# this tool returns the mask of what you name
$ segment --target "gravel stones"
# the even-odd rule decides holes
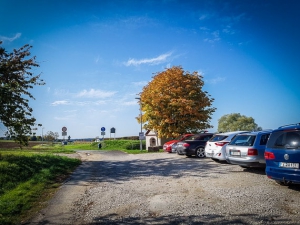
[[[65,203],[69,207],[70,215],[68,219],[60,220],[65,224],[298,224],[300,219],[300,187],[295,185],[291,187],[281,186],[266,177],[263,169],[244,169],[235,165],[215,162],[210,159],[189,158],[175,154],[161,153],[153,153],[133,155],[117,151],[109,152],[99,151],[77,152],[84,162],[62,188],[78,184],[81,188],[73,189],[79,193],[72,193],[73,198]],[[52,224],[51,219],[55,215],[47,215],[46,208],[43,215],[33,224]],[[48,207],[55,207],[55,197]],[[59,218],[59,213],[54,217]],[[67,195],[68,191],[63,192]]]

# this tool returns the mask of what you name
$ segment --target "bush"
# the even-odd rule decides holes
[[[140,148],[140,141],[133,141],[135,142],[127,143],[125,147],[127,151],[128,150],[139,150]],[[145,143],[142,143],[143,149],[147,148],[146,147]]]

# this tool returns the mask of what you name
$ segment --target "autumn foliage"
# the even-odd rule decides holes
[[[140,94],[143,117],[144,128],[156,131],[159,137],[175,137],[184,133],[191,132],[197,132],[211,127],[210,123],[211,115],[217,109],[211,106],[214,100],[207,92],[202,90],[204,84],[203,77],[196,72],[191,73],[183,70],[180,66],[174,66],[156,74],[151,82],[148,83]],[[136,118],[140,123],[140,117]]]

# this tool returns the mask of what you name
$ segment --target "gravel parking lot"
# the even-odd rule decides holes
[[[263,169],[245,169],[234,165],[214,162],[210,159],[189,158],[175,154],[161,153],[153,153],[132,155],[117,151],[78,151],[73,157],[80,157],[84,162],[65,183],[43,210],[27,224],[300,224],[300,186],[296,185],[288,187],[279,185],[266,177]]]

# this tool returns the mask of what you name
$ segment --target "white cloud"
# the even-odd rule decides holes
[[[100,90],[91,89],[88,91],[89,90],[84,90],[80,92],[76,95],[76,97],[80,97],[93,98],[104,98],[113,96],[116,92],[108,92]]]
[[[203,26],[199,28],[200,30],[205,31],[209,31],[209,28],[205,27],[204,28]]]
[[[55,101],[52,103],[50,104],[53,106],[65,105],[80,106],[89,106],[98,105],[102,105],[106,104],[106,101],[74,101],[58,100],[60,101]]]
[[[218,78],[210,79],[206,80],[207,83],[212,84],[216,84],[222,82],[223,82],[227,79],[224,77],[216,77]]]
[[[18,33],[13,37],[0,36],[0,39],[4,41],[8,41],[11,42],[21,37],[21,33]]]
[[[148,82],[146,81],[142,81],[138,82],[133,82],[131,83],[135,86],[144,86],[148,84]]]
[[[59,101],[55,101],[52,103],[51,104],[52,106],[65,105],[69,105],[70,103],[70,102],[65,100],[61,100]]]
[[[137,105],[138,104],[136,100],[134,100],[132,101],[123,102],[120,104],[126,106]]]
[[[214,13],[204,13],[200,15],[199,18],[200,21],[207,20],[212,18],[216,16],[215,15]]]
[[[143,64],[155,65],[163,63],[167,61],[168,57],[170,57],[172,54],[172,52],[168,53],[167,53],[157,56],[159,57],[153,58],[149,58],[137,60],[135,59],[129,59],[126,63],[125,61],[124,65],[129,66],[137,66]]]

